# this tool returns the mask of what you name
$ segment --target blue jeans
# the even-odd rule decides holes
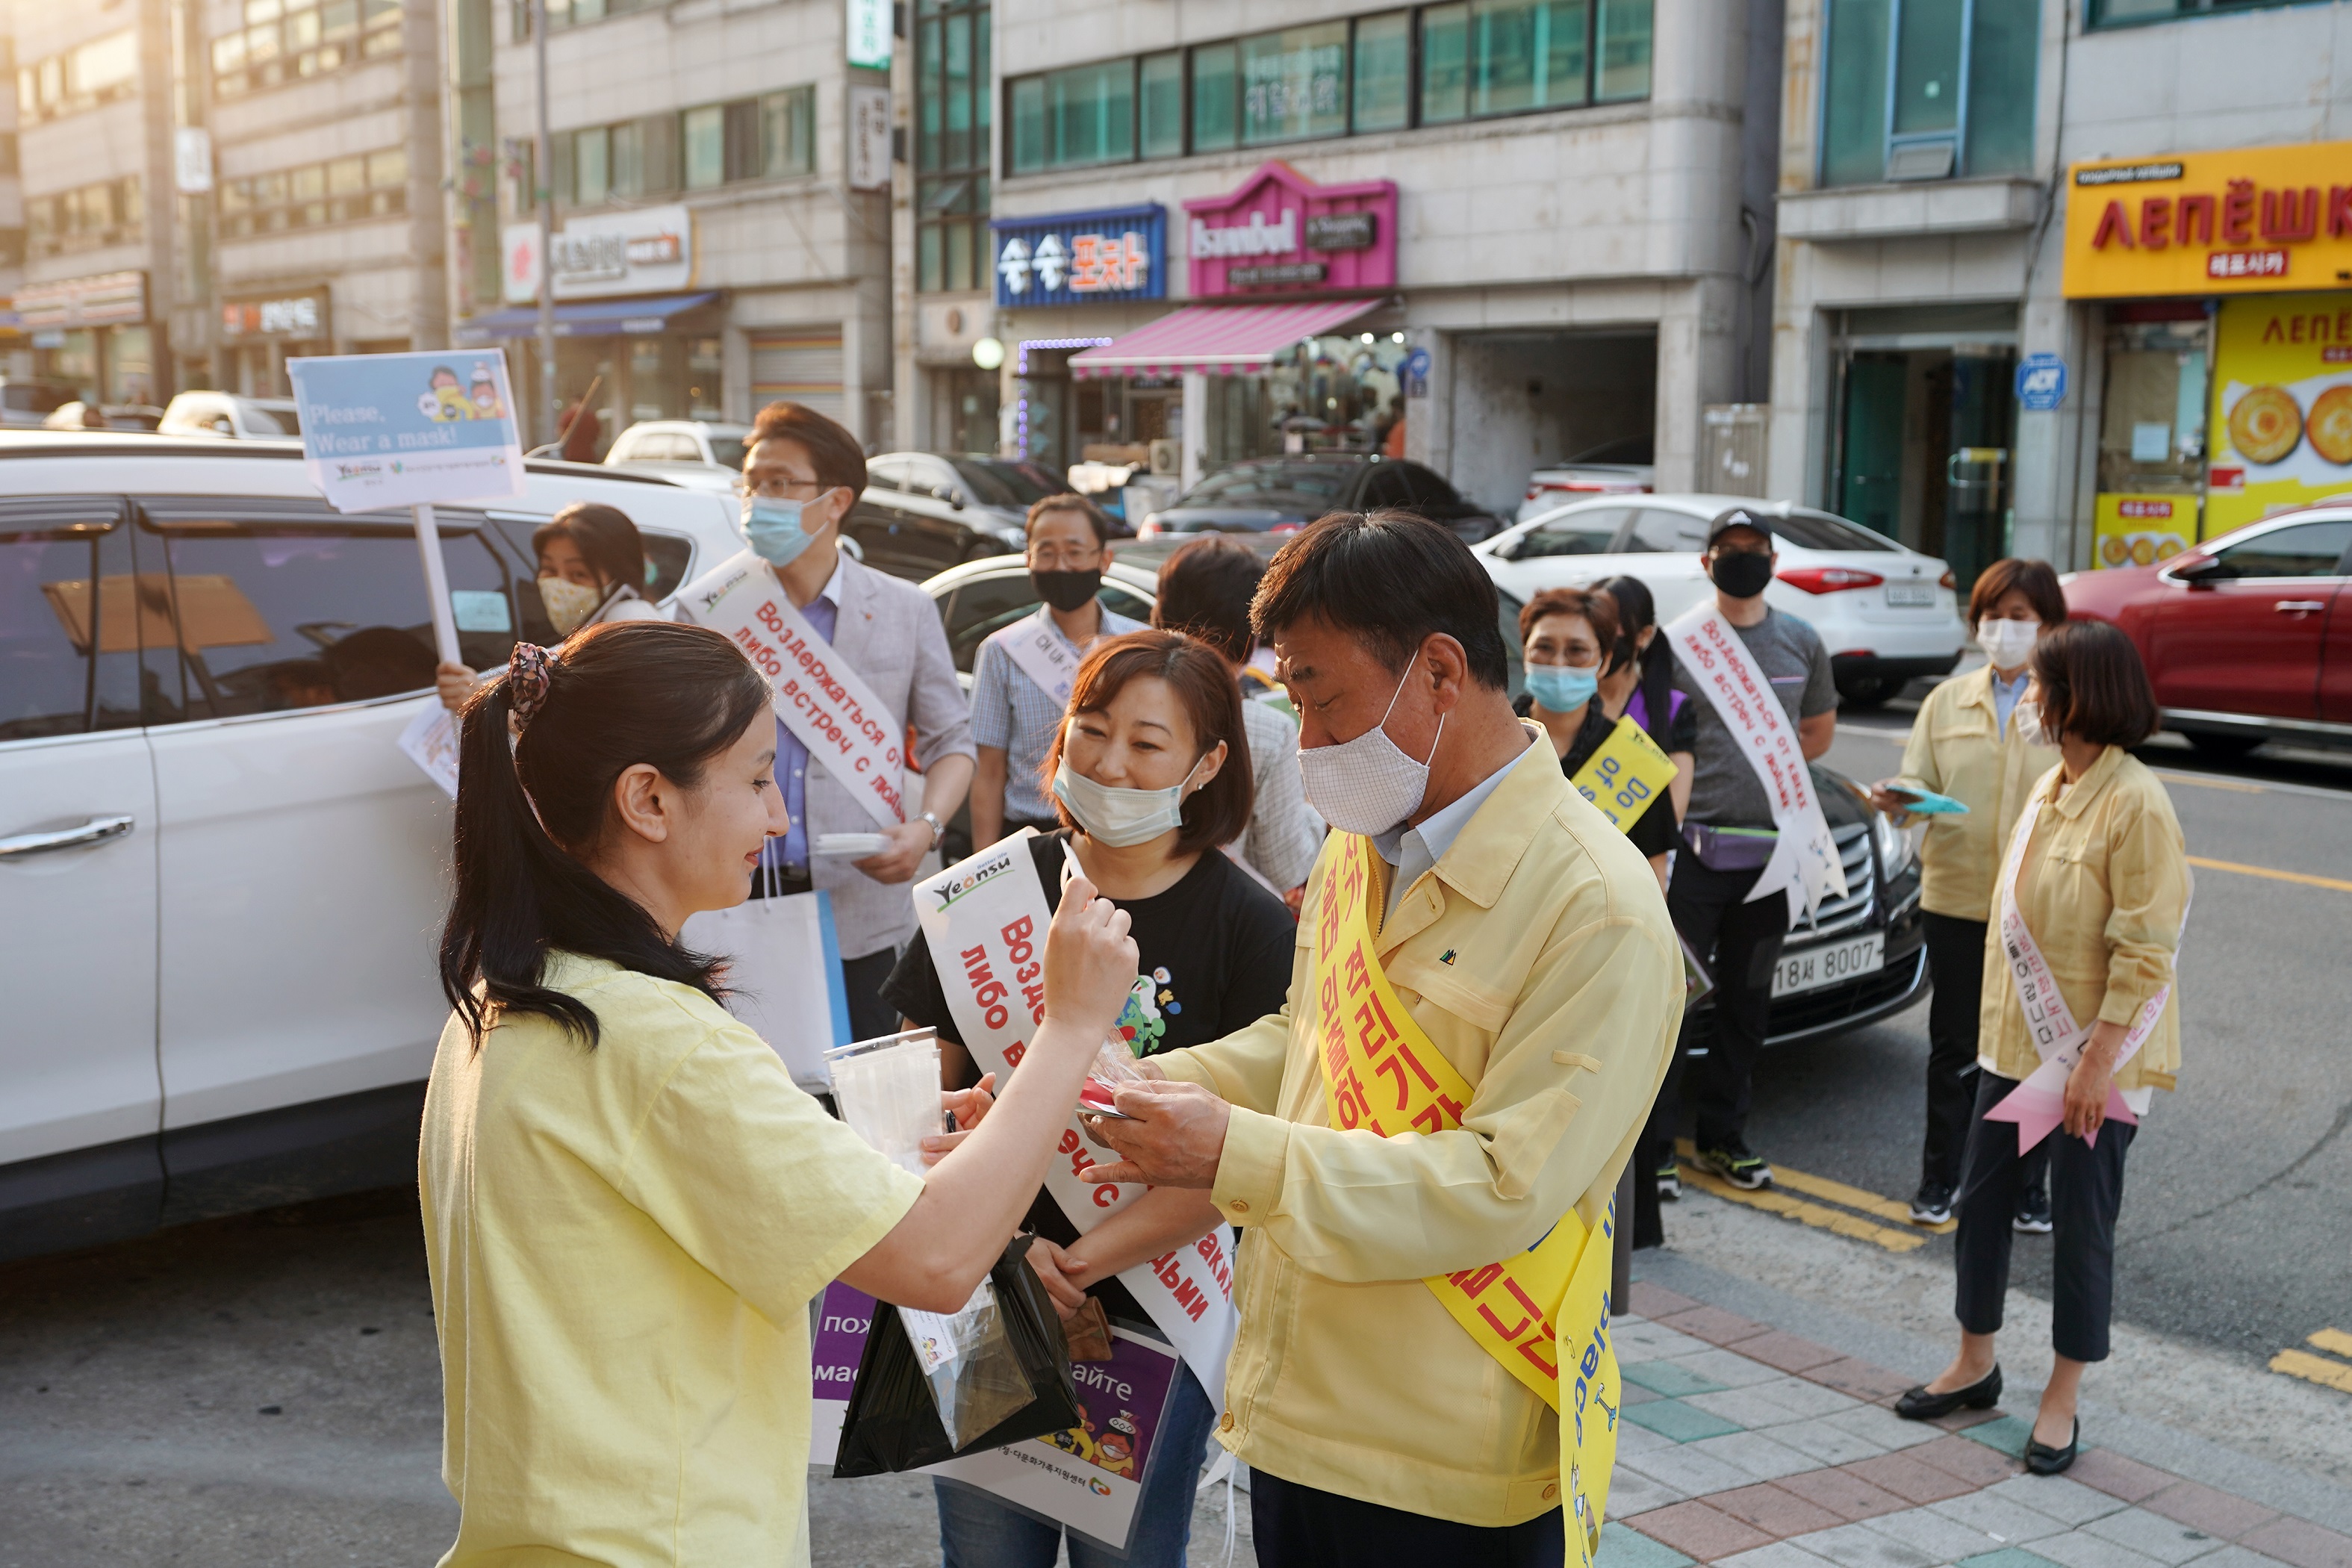
[[[1216,1412],[1190,1366],[1181,1366],[1145,1468],[1129,1552],[1123,1558],[1074,1536],[1068,1540],[1069,1568],[1183,1568],[1197,1482]],[[974,1488],[944,1479],[934,1479],[945,1568],[1053,1568],[1064,1533],[1062,1527],[1044,1521]]]

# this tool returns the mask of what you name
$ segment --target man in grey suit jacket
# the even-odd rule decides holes
[[[775,772],[793,823],[787,837],[771,841],[755,893],[793,893],[817,887],[830,891],[854,1035],[866,1038],[897,1029],[897,1014],[878,995],[901,944],[916,929],[908,883],[968,792],[976,759],[968,710],[937,607],[919,587],[870,569],[838,550],[839,527],[867,483],[865,463],[857,440],[837,423],[801,405],[779,401],[759,412],[746,451],[742,489],[753,546],[769,561],[791,602],[913,734],[912,755],[923,771],[920,814],[886,832],[890,847],[857,860],[809,854],[816,838],[830,832],[874,832],[874,818],[780,721]],[[799,536],[787,526],[796,506]]]

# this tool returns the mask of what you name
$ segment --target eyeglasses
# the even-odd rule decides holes
[[[760,497],[774,499],[795,499],[795,492],[807,491],[811,500],[829,488],[818,480],[793,479],[787,476],[769,475],[755,481],[748,478],[738,479],[731,488],[739,500]]]
[[[1032,544],[1027,551],[1029,563],[1034,567],[1048,570],[1082,569],[1094,563],[1100,557],[1100,546],[1067,544],[1058,546]]]

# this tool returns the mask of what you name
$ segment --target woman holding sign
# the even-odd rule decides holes
[[[1066,832],[1007,844],[1034,864],[1034,908],[1052,904],[1068,857],[1130,917],[1142,972],[1115,1029],[1139,1058],[1210,1041],[1282,1009],[1297,934],[1283,904],[1217,850],[1248,822],[1253,793],[1238,689],[1221,655],[1198,641],[1166,631],[1141,631],[1098,642],[1076,671],[1066,718],[1048,750],[1043,771]],[[1152,1190],[1082,1234],[1050,1187],[1029,1211],[1038,1239],[1028,1254],[1067,1317],[1094,1297],[1112,1319],[1165,1330],[1164,1321],[1116,1276],[1201,1239],[1219,1223],[1205,1193]],[[1183,1367],[1145,1466],[1138,1512],[1124,1561],[1137,1568],[1181,1568],[1198,1468],[1215,1410],[1202,1378],[1222,1379],[1222,1357],[1215,1368]],[[1061,1530],[961,1484],[937,1482],[944,1557],[949,1568],[1049,1568],[1061,1544]],[[883,993],[912,1025],[938,1027],[945,1057],[960,1058],[977,1025],[953,919],[939,930],[925,917],[926,940],[910,945]],[[1075,1568],[1118,1561],[1075,1536],[1068,1544]],[[934,947],[944,943],[956,994],[944,988]],[[967,1057],[954,1082],[977,1076]],[[946,1149],[969,1133],[937,1140]]]
[[[558,637],[567,637],[581,627],[614,622],[668,618],[641,592],[649,580],[642,538],[632,521],[618,509],[603,503],[574,502],[535,529],[531,541],[539,569],[535,585],[550,624]],[[436,667],[436,688],[445,708],[459,712],[478,679],[477,671],[461,664],[445,661]]]
[[[2042,635],[2030,657],[2035,684],[2011,720],[2063,757],[2028,793],[1993,891],[1993,922],[1984,949],[1979,1079],[1958,1205],[1956,1315],[1962,1330],[1960,1353],[1941,1375],[1903,1395],[1896,1414],[1916,1420],[1996,1404],[2003,1381],[1994,1352],[2008,1278],[2014,1207],[2031,1151],[2047,1142],[2054,1223],[2052,1294],[2055,1358],[2024,1458],[2034,1474],[2058,1474],[2077,1454],[2076,1398],[2084,1366],[2109,1354],[2114,1241],[2126,1152],[2157,1089],[2172,1089],[2180,1059],[2175,962],[2191,889],[2183,836],[2163,784],[2126,750],[2156,731],[2159,711],[2140,659],[2126,634],[2105,622],[2071,621]]]
[[[1123,1005],[1137,962],[1126,915],[1075,880],[1044,939],[1052,971],[1023,1071],[971,1141],[919,1178],[868,1147],[793,1084],[774,1051],[719,1006],[718,966],[677,941],[688,915],[740,903],[764,844],[783,830],[769,686],[719,634],[664,623],[597,626],[555,654],[527,643],[465,709],[455,843],[455,897],[441,942],[440,976],[451,1004],[426,1096],[417,1171],[445,1388],[444,1477],[462,1508],[458,1539],[442,1562],[808,1563],[805,1485],[812,1414],[808,1301],[835,1276],[883,1300],[946,1313],[964,1305],[1029,1204],[1101,1037]]]

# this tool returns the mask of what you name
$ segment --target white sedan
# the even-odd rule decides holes
[[[1639,577],[1650,587],[1663,626],[1711,592],[1700,562],[1710,519],[1734,505],[1748,507],[1769,521],[1779,555],[1776,581],[1766,589],[1768,604],[1812,624],[1830,650],[1840,694],[1854,707],[1884,701],[1916,676],[1947,674],[1954,668],[1968,640],[1952,575],[1946,563],[1830,513],[1789,503],[1701,493],[1600,497],[1549,510],[1473,547],[1501,591],[1521,604],[1544,588],[1585,585],[1619,574]]]

